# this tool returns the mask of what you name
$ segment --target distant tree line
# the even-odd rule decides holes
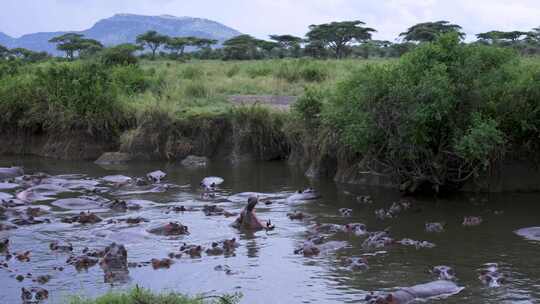
[[[461,26],[446,21],[426,22],[414,25],[399,35],[398,42],[385,41],[372,39],[372,35],[376,30],[367,26],[363,21],[355,20],[311,25],[304,38],[286,34],[282,35],[274,34],[269,36],[269,40],[258,39],[246,34],[236,36],[221,43],[221,47],[215,47],[219,42],[215,40],[190,36],[186,37],[171,37],[151,30],[136,37],[136,45],[128,43],[106,48],[97,40],[85,38],[82,34],[69,33],[53,38],[48,42],[56,44],[58,50],[63,52],[68,60],[100,54],[107,63],[132,63],[137,61],[137,57],[149,57],[153,59],[158,56],[176,59],[197,58],[202,59],[247,60],[275,58],[292,58],[309,57],[322,59],[327,58],[344,58],[399,57],[422,43],[434,41],[443,34],[455,32],[462,41],[465,36]],[[519,31],[492,31],[476,34],[477,40],[472,44],[479,44],[513,48],[525,55],[540,54],[540,27],[527,32]],[[29,61],[38,61],[51,57],[46,52],[35,52],[22,48],[8,49],[0,45],[0,58],[7,59],[11,58]]]

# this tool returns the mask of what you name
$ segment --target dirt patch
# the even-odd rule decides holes
[[[229,102],[240,105],[254,105],[258,104],[262,105],[266,105],[282,110],[289,110],[291,105],[296,101],[298,97],[294,96],[272,95],[232,95],[228,97]]]

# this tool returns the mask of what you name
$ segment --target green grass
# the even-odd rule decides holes
[[[76,296],[71,298],[66,302],[69,304],[234,304],[239,302],[241,295],[237,294],[212,297],[207,296],[191,297],[175,293],[156,294],[146,289],[135,288],[126,292],[111,292],[109,293],[94,299],[89,299]]]

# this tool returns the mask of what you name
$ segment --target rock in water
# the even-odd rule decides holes
[[[106,152],[101,155],[95,162],[96,164],[101,165],[111,165],[124,164],[132,159],[132,158],[129,153],[113,152]]]

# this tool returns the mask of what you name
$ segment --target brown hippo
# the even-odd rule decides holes
[[[66,262],[68,264],[72,265],[79,271],[85,269],[87,269],[97,264],[98,263],[98,259],[94,257],[84,255],[82,256],[73,256],[68,258]]]
[[[180,247],[180,251],[189,255],[190,255],[191,258],[196,258],[201,257],[201,254],[204,248],[202,246],[198,245],[189,245],[185,243]]]
[[[292,220],[303,220],[305,216],[304,215],[302,212],[296,211],[295,212],[289,213],[287,213],[288,218]]]
[[[21,288],[21,299],[23,304],[37,304],[43,302],[43,301],[48,299],[48,291],[45,289],[38,287],[32,287],[28,289],[24,288]]]
[[[188,227],[176,222],[170,222],[168,223],[148,230],[148,232],[155,234],[168,236],[175,235],[182,235],[189,234]]]
[[[73,251],[73,247],[71,243],[60,244],[60,242],[58,241],[54,241],[49,244],[49,246],[50,250],[55,251],[69,252]]]
[[[456,285],[453,281],[441,280],[400,289],[385,296],[372,294],[367,295],[365,299],[368,304],[407,304],[419,300],[426,300],[437,297],[454,295],[460,292],[463,288]]]
[[[165,259],[152,259],[151,262],[153,269],[170,268],[170,267],[174,262],[174,261],[168,258],[163,258]]]
[[[102,221],[102,219],[98,217],[98,216],[91,212],[82,212],[77,216],[65,218],[62,219],[61,222],[66,223],[72,223],[77,222],[83,224],[94,224]]]
[[[261,230],[263,229],[270,230],[274,228],[270,221],[264,223],[259,220],[255,213],[255,207],[258,202],[258,198],[254,196],[248,197],[248,204],[241,213],[239,217],[235,221],[232,226],[239,229],[256,230]]]
[[[104,251],[104,255],[100,262],[100,265],[104,272],[104,276],[105,282],[126,281],[129,273],[127,259],[127,251],[123,245],[119,245],[113,242],[110,246],[106,247]]]

